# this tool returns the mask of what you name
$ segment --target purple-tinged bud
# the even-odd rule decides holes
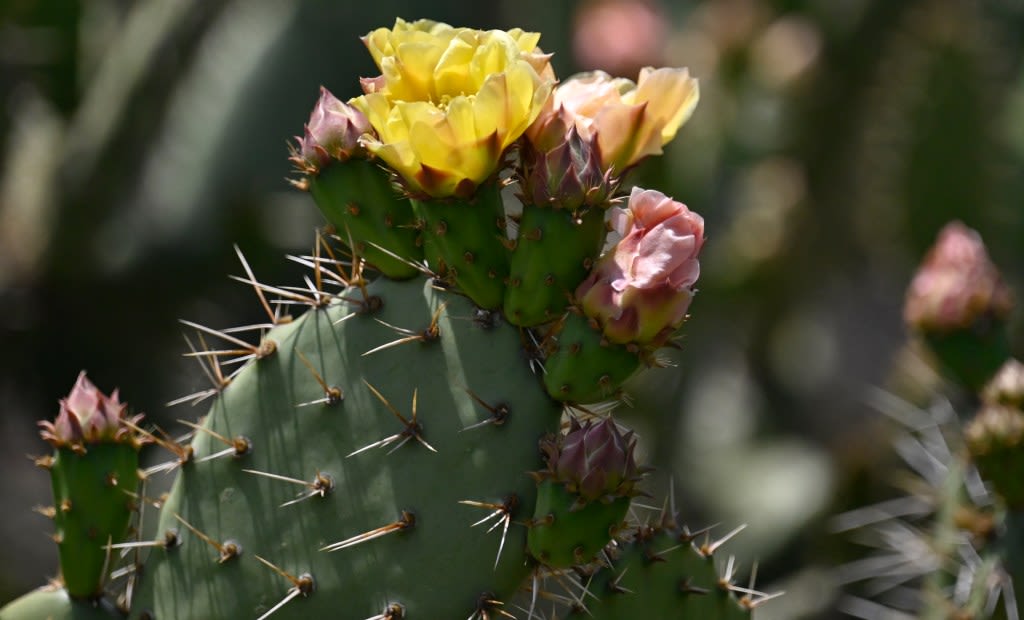
[[[337,98],[325,88],[321,86],[321,93],[308,122],[304,129],[304,135],[295,137],[297,144],[292,150],[291,160],[300,172],[312,176],[333,160],[345,161],[353,157],[366,157],[367,152],[358,139],[363,135],[373,131],[369,121],[363,113]]]
[[[1012,297],[996,266],[991,262],[979,234],[956,220],[945,226],[919,268],[908,290],[903,316],[908,325],[923,332],[949,332],[961,329],[969,329],[979,321],[1005,320],[1012,309]]]
[[[540,477],[553,480],[564,485],[565,489],[578,497],[575,504],[576,509],[595,501],[609,503],[619,498],[638,495],[635,485],[648,470],[638,467],[634,456],[636,441],[632,431],[622,434],[610,417],[595,423],[573,421],[567,435],[542,440],[541,448],[546,456],[548,469],[539,473]]]
[[[597,322],[608,341],[619,344],[660,345],[684,320],[694,293],[694,285],[700,273],[698,255],[703,245],[704,219],[680,203],[657,191],[634,188],[626,209],[613,209],[611,224],[622,237],[615,247],[600,258],[589,276],[576,290],[576,298],[585,315]]]
[[[573,126],[569,131],[552,149],[539,149],[528,144],[524,147],[523,170],[524,203],[565,209],[575,212],[581,208],[606,207],[618,181],[611,178],[611,171],[603,172],[596,142],[593,138],[585,140]]]
[[[135,434],[130,426],[123,424],[126,420],[133,424],[142,417],[141,415],[130,418],[126,417],[126,405],[120,402],[117,389],[108,396],[99,391],[88,379],[84,370],[79,376],[68,397],[60,401],[60,410],[54,422],[40,421],[42,438],[55,447],[69,446],[74,447],[104,442],[117,443],[132,443],[137,441]]]

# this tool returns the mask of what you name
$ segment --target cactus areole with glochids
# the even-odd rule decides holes
[[[637,84],[597,74],[557,84],[536,32],[460,29],[436,21],[399,21],[362,39],[382,74],[360,81],[363,93],[346,102],[324,89],[291,153],[299,188],[308,191],[331,225],[317,235],[311,255],[292,258],[311,269],[305,289],[261,284],[239,251],[246,277],[267,313],[267,324],[222,330],[184,322],[198,333],[189,346],[213,384],[175,402],[211,403],[205,416],[191,423],[188,445],[137,428],[115,396],[103,397],[82,378],[45,434],[58,449],[53,466],[64,577],[72,596],[103,596],[105,569],[128,581],[116,601],[132,619],[238,618],[338,618],[350,620],[537,618],[516,596],[555,605],[560,618],[579,610],[571,599],[548,592],[546,582],[585,591],[584,573],[618,584],[618,566],[632,562],[641,525],[629,509],[647,468],[635,463],[636,437],[584,405],[620,398],[623,382],[654,359],[682,323],[694,292],[704,228],[700,217],[661,193],[637,189],[624,201],[624,172],[671,140],[697,104],[697,84],[684,69],[644,69]],[[730,574],[720,577],[712,557],[716,543],[658,572],[670,587],[619,602],[616,609],[644,609],[656,618],[748,618],[750,606],[735,597]],[[102,530],[85,523],[74,553],[99,565],[83,587],[71,586],[70,521],[81,513],[77,495],[63,504],[59,480],[95,477],[95,485],[119,488],[99,497],[120,520]],[[144,470],[147,478],[176,474],[170,493],[155,499],[123,489],[135,476],[135,460],[92,471],[80,462],[106,447],[134,458],[141,435],[171,452],[169,460]],[[75,610],[51,592],[31,594],[18,606],[68,618]],[[141,508],[136,540],[120,544],[130,507]],[[582,596],[596,617],[627,617],[613,610],[596,616],[603,596]],[[610,228],[623,238],[601,256]],[[701,585],[682,591],[670,582],[690,578]],[[714,597],[698,593],[714,584]]]

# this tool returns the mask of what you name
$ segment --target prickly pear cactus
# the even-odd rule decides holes
[[[471,30],[425,20],[397,23],[363,38],[383,75],[362,81],[364,94],[345,103],[324,90],[292,154],[300,180],[331,225],[310,256],[292,258],[312,269],[304,289],[259,283],[240,252],[246,276],[267,313],[266,324],[220,330],[187,323],[199,333],[190,355],[199,359],[213,385],[179,402],[213,400],[207,416],[186,423],[194,436],[180,443],[124,420],[121,430],[168,448],[173,458],[144,475],[177,474],[169,494],[156,499],[137,493],[141,521],[157,520],[155,539],[107,543],[103,552],[131,557],[119,603],[134,619],[327,617],[359,620],[515,617],[525,589],[529,619],[548,579],[587,570],[608,590],[555,598],[554,615],[589,609],[599,618],[636,618],[638,613],[705,619],[748,617],[758,592],[738,599],[731,572],[710,559],[717,544],[674,553],[660,546],[683,535],[674,523],[649,529],[630,516],[648,468],[635,462],[636,437],[585,405],[620,398],[623,381],[653,361],[685,320],[697,279],[704,220],[686,206],[656,191],[634,188],[628,197],[614,197],[625,172],[670,141],[697,103],[697,85],[685,69],[644,69],[636,85],[600,73],[568,80],[558,87],[536,33]],[[607,595],[626,574],[643,579],[627,602]],[[78,594],[66,591],[90,603],[106,598],[102,588]],[[622,237],[600,256],[610,228]],[[667,562],[651,571],[639,566],[655,556]],[[603,111],[578,106],[596,96]],[[522,209],[504,202],[514,194]],[[521,192],[501,192],[515,182]]]

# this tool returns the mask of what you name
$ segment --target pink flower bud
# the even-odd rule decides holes
[[[573,126],[565,133],[561,134],[559,142],[549,149],[544,150],[528,145],[522,150],[523,171],[521,184],[524,190],[524,201],[528,204],[568,209],[574,212],[585,207],[605,207],[617,184],[607,172],[602,171],[596,152],[596,144],[581,137]]]
[[[990,260],[984,245],[978,233],[957,220],[945,226],[919,268],[908,290],[903,316],[909,325],[918,330],[940,332],[970,328],[978,319],[991,318],[1002,320],[1008,316],[1012,308],[1011,292],[1002,279],[997,268]]]
[[[296,137],[297,147],[293,149],[292,160],[301,171],[313,175],[333,159],[344,161],[355,156],[365,156],[366,150],[359,142],[360,136],[373,131],[367,118],[362,112],[338,99],[325,88],[321,86],[321,94],[307,123],[302,137]]]
[[[608,340],[615,343],[659,344],[682,324],[694,293],[693,287],[699,276],[698,255],[703,244],[704,225],[702,217],[658,191],[634,188],[626,209],[615,209],[612,214],[612,226],[623,237],[614,248],[599,259],[589,276],[576,290],[576,298],[585,314],[598,322]]]
[[[637,466],[634,455],[636,440],[632,432],[621,433],[611,418],[606,418],[598,422],[580,422],[573,420],[569,431],[565,436],[548,439],[542,442],[542,450],[546,453],[548,469],[540,474],[542,478],[549,478],[564,484],[566,489],[579,496],[575,506],[580,507],[592,501],[610,502],[621,497],[627,497],[637,494],[634,488],[635,484],[648,469]]]
[[[125,420],[126,405],[120,402],[117,389],[107,397],[89,381],[84,371],[79,376],[68,397],[60,401],[60,410],[54,422],[41,422],[43,438],[54,446],[75,445],[108,441],[115,442],[126,440],[133,441],[133,435],[128,427],[121,423]],[[128,420],[135,422],[141,415]]]

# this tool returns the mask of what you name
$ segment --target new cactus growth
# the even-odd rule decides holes
[[[547,462],[547,468],[534,474],[539,486],[534,516],[530,523],[528,541],[531,554],[547,566],[562,568],[589,563],[611,540],[622,526],[632,498],[639,493],[636,485],[645,471],[636,464],[634,456],[635,440],[631,432],[623,435],[610,417],[598,422],[574,422],[566,435],[542,439],[541,446]]]
[[[108,396],[99,391],[82,372],[69,395],[60,402],[60,410],[54,422],[40,422],[42,437],[55,448],[54,455],[40,459],[36,463],[50,471],[55,504],[45,512],[53,518],[55,527],[54,539],[59,548],[62,584],[71,598],[96,599],[102,595],[114,552],[109,545],[121,542],[126,536],[131,517],[134,513],[138,483],[138,451],[143,441],[133,429],[140,416],[128,417],[126,404],[120,403],[117,390]]]
[[[295,185],[310,192],[323,214],[337,229],[342,240],[356,245],[351,249],[386,276],[397,279],[408,279],[420,274],[414,264],[423,258],[422,245],[410,204],[392,191],[387,172],[376,164],[358,140],[372,129],[366,117],[357,109],[339,100],[325,88],[321,88],[321,94],[302,137],[297,137],[291,160],[303,177]]]

